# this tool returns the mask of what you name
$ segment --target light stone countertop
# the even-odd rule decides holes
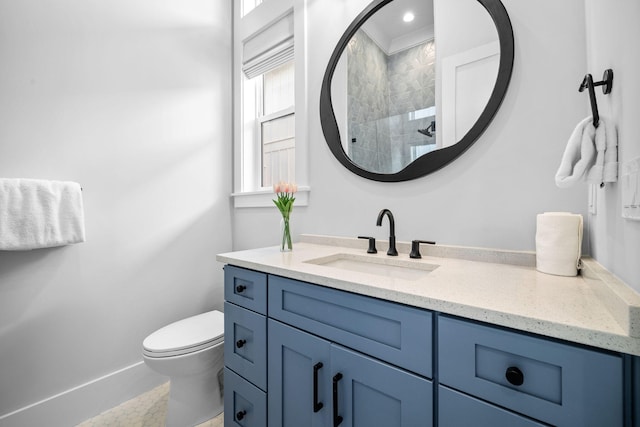
[[[280,253],[278,246],[219,254],[216,259],[221,262],[342,290],[494,324],[578,343],[640,356],[640,295],[612,275],[592,259],[583,258],[584,267],[580,276],[567,277],[544,274],[535,270],[535,253],[435,245],[421,245],[422,260],[409,259],[409,243],[398,242],[399,257],[386,256],[387,241],[377,241],[378,254],[366,254],[367,241],[349,238],[303,235],[292,252]],[[320,258],[337,255],[375,257],[378,263],[399,263],[419,267],[425,264],[438,265],[433,271],[417,279],[405,279],[358,272],[307,262]]]

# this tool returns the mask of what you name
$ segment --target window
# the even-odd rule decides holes
[[[295,182],[295,123],[294,100],[294,62],[289,62],[263,75],[263,81],[261,94],[262,100],[262,114],[258,114],[259,132],[261,144],[262,175],[261,180],[262,187],[269,187],[280,181]]]
[[[295,68],[292,60],[252,79],[244,79],[244,97],[243,101],[244,113],[243,138],[244,175],[243,190],[260,190],[280,181],[295,182],[295,172]]]
[[[304,185],[306,177],[305,91],[295,89],[304,87],[304,46],[294,48],[295,34],[304,34],[304,0],[242,0],[242,11],[246,16],[248,8],[264,3],[262,7],[256,8],[246,17],[240,16],[240,11],[234,11],[234,67],[235,79],[234,98],[241,102],[236,102],[234,116],[234,202],[236,207],[263,206],[272,205],[271,198],[260,197],[268,202],[255,204],[246,201],[254,196],[267,194],[271,197],[272,185],[278,181],[297,182],[300,190],[295,204],[306,205],[306,194],[299,194],[309,191]],[[296,104],[301,105],[298,115]]]
[[[250,12],[256,7],[262,3],[262,0],[242,0],[242,16],[246,15]]]

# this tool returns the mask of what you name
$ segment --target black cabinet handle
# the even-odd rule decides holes
[[[315,413],[319,411],[323,408],[323,403],[318,401],[318,372],[323,366],[323,362],[317,362],[313,367],[313,412]]]
[[[524,375],[520,369],[512,366],[512,367],[507,368],[505,375],[506,378],[509,383],[515,386],[519,386],[523,384],[524,380]]]
[[[236,343],[237,348],[241,348],[246,344],[246,340],[242,339],[240,341],[239,339]]]
[[[338,383],[343,377],[342,373],[337,373],[333,378],[333,427],[339,426],[343,420],[343,417],[338,415]]]
[[[246,410],[243,410],[236,413],[236,419],[237,421],[241,421],[245,416],[247,412]]]
[[[245,291],[243,290],[246,290],[246,286],[244,285],[240,285],[236,286],[236,291],[237,293],[241,293]]]

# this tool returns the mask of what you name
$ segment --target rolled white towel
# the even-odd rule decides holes
[[[583,231],[583,219],[581,215],[564,212],[547,212],[537,215],[536,240],[536,267],[539,272],[563,276],[576,276],[581,264],[581,251]]]

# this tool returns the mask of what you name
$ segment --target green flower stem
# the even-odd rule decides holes
[[[281,193],[277,193],[277,199],[272,201],[278,208],[282,216],[283,222],[283,228],[281,246],[281,251],[292,250],[292,243],[289,220],[295,198],[292,193]]]
[[[283,221],[284,225],[283,228],[283,232],[281,246],[281,251],[285,251],[285,248],[289,250],[292,250],[292,244],[291,235],[290,231],[289,218],[287,218],[283,217]]]

